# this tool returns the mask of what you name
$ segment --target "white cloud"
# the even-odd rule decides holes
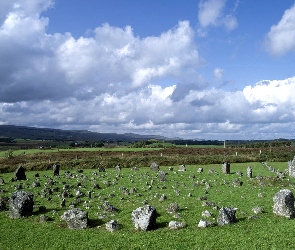
[[[52,5],[52,1],[28,1],[17,1],[18,5],[14,5],[7,1],[0,1],[0,13],[2,20],[0,24],[0,124],[8,124],[49,127],[68,129],[89,129],[101,132],[115,132],[119,133],[132,132],[148,134],[159,134],[171,137],[218,139],[226,138],[249,139],[249,135],[258,138],[262,133],[264,137],[271,136],[273,131],[279,132],[281,127],[282,134],[287,136],[288,128],[294,129],[295,114],[293,92],[294,94],[295,78],[273,81],[262,81],[253,86],[248,86],[242,91],[229,92],[208,88],[208,82],[196,71],[202,62],[195,44],[193,30],[188,21],[181,21],[174,27],[158,36],[141,38],[134,35],[132,27],[128,26],[121,28],[104,24],[94,29],[94,37],[82,37],[75,39],[70,33],[60,34],[46,34],[46,28],[50,24],[49,20],[40,14]],[[224,1],[220,1],[219,6],[206,18],[202,19],[203,25],[225,25],[222,21],[228,16],[224,14]],[[217,80],[223,78],[223,69],[217,67],[213,73]],[[204,14],[207,10],[206,4],[213,4],[213,1],[202,1]],[[226,23],[230,25],[231,16]]]
[[[265,42],[266,49],[272,54],[275,55],[280,56],[295,50],[295,3],[291,8],[286,10],[278,24],[272,26],[266,37]]]
[[[223,69],[217,68],[215,68],[213,72],[214,77],[216,81],[220,81],[222,79],[223,75]]]
[[[226,4],[227,0],[201,0],[199,4],[198,18],[200,23],[201,27],[198,31],[199,36],[203,36],[207,35],[206,28],[210,26],[219,27],[224,27],[229,31],[231,31],[238,27],[238,23],[236,17],[232,14],[225,14],[224,11]],[[233,12],[237,9],[238,3],[238,1],[237,1],[234,8]]]

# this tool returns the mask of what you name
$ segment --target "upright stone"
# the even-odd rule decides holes
[[[119,226],[116,220],[112,220],[110,221],[105,224],[106,226],[106,230],[112,232],[116,231],[117,229],[118,231]]]
[[[157,213],[155,208],[149,205],[145,205],[145,206],[137,208],[138,209],[133,210],[131,217],[136,229],[139,229],[143,231],[147,231],[150,230],[155,229],[156,225],[156,221]]]
[[[295,217],[294,200],[294,196],[292,192],[290,190],[286,189],[283,189],[278,192],[275,195],[273,199],[274,203],[273,209],[273,213],[277,215],[282,216],[289,218],[293,218]]]
[[[186,171],[185,165],[181,165],[180,167],[179,165],[179,170],[177,170],[181,172]]]
[[[248,178],[252,178],[252,170],[251,166],[248,166],[247,169],[247,176]]]
[[[73,209],[66,211],[61,217],[62,220],[65,220],[69,229],[83,229],[87,228],[88,224],[88,213],[86,212],[84,212],[78,208],[73,208]]]
[[[59,176],[60,164],[57,163],[53,165],[53,175],[55,176]]]
[[[159,173],[160,181],[165,182],[166,180],[166,173],[163,171],[159,171]]]
[[[230,174],[230,163],[226,162],[225,161],[222,165],[222,173],[226,174]]]
[[[159,165],[155,162],[153,162],[150,166],[150,170],[155,171],[159,171],[160,170]]]
[[[21,218],[31,216],[33,212],[33,208],[34,204],[33,199],[33,194],[23,190],[19,191],[16,191],[12,193],[9,201],[9,217],[13,219]]]
[[[16,180],[26,180],[25,168],[21,166],[19,166],[16,170],[15,172],[15,176]]]
[[[289,176],[294,178],[295,176],[295,156],[294,156],[293,160],[288,162],[289,167],[288,168],[289,172]]]
[[[235,214],[237,210],[237,208],[223,207],[222,207],[219,212],[218,219],[218,225],[222,226],[223,225],[231,224],[235,222],[236,222],[236,218]]]

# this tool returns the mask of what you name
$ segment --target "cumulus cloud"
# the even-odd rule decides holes
[[[224,12],[225,7],[227,0],[201,0],[199,4],[198,19],[201,26],[201,29],[199,29],[199,35],[203,35],[202,36],[206,35],[206,30],[204,29],[210,26],[219,27],[224,27],[229,31],[231,31],[235,29],[238,25],[237,19],[236,18],[232,13],[226,14]],[[234,10],[235,11],[238,5],[238,0],[235,5]]]
[[[272,54],[275,55],[280,56],[295,50],[295,3],[291,8],[286,10],[278,24],[272,26],[266,37],[265,42],[266,49]]]
[[[281,130],[287,134],[288,126],[293,129],[295,116],[294,101],[290,93],[294,93],[295,78],[275,81],[262,81],[253,86],[247,86],[243,91],[227,92],[223,90],[209,89],[209,85],[198,72],[198,67],[203,63],[194,40],[194,32],[188,21],[181,21],[174,27],[158,36],[140,37],[135,36],[132,27],[115,27],[106,23],[99,26],[93,31],[94,36],[75,39],[70,33],[60,34],[47,34],[46,29],[50,23],[45,11],[52,6],[52,1],[46,0],[30,1],[0,1],[0,35],[0,124],[9,124],[68,129],[87,129],[99,132],[115,132],[119,133],[134,132],[145,134],[159,134],[170,137],[217,139],[231,138],[235,139],[263,136],[272,136],[271,132]],[[208,19],[202,19],[203,25],[216,25],[227,16],[223,13],[225,1],[220,1],[219,6]],[[223,78],[223,70],[217,67],[213,73],[217,80]],[[202,1],[204,12],[208,8],[206,4],[213,4],[213,1]]]

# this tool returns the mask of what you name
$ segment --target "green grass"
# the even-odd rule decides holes
[[[45,223],[38,223],[40,213],[35,209],[33,215],[29,218],[12,220],[8,218],[8,211],[0,211],[0,249],[280,249],[292,249],[294,225],[295,221],[276,216],[272,213],[273,197],[280,189],[287,188],[294,192],[295,179],[277,179],[275,173],[269,171],[260,163],[231,164],[231,174],[227,175],[221,173],[221,167],[218,163],[205,166],[192,165],[186,166],[187,172],[178,172],[178,166],[174,166],[174,171],[168,171],[168,167],[161,166],[161,170],[168,173],[166,182],[161,182],[155,173],[146,168],[142,168],[138,171],[123,169],[119,172],[108,168],[105,173],[99,173],[95,170],[85,170],[82,174],[71,169],[71,173],[76,174],[82,185],[79,189],[85,193],[92,188],[94,182],[99,184],[101,188],[93,190],[88,211],[82,204],[89,199],[82,196],[82,203],[76,206],[89,213],[90,225],[88,229],[74,231],[67,228],[66,223],[59,218],[68,208],[59,208],[60,198],[57,196],[61,193],[64,182],[71,185],[70,193],[74,194],[73,188],[77,188],[77,178],[66,178],[62,170],[59,177],[52,177],[52,171],[39,171],[41,186],[36,188],[31,187],[36,172],[27,172],[28,181],[8,182],[14,173],[1,174],[0,178],[4,179],[6,184],[0,187],[3,191],[2,196],[9,196],[17,184],[22,183],[23,189],[34,193],[35,205],[44,205],[47,209],[45,214],[52,219]],[[231,225],[206,228],[198,228],[198,223],[202,217],[201,213],[205,210],[211,211],[214,216],[207,219],[214,222],[218,215],[218,211],[211,208],[202,206],[202,202],[197,198],[205,195],[205,181],[211,184],[207,195],[208,201],[212,201],[220,207],[225,206],[237,207],[237,222]],[[157,227],[154,231],[144,232],[136,231],[131,220],[131,214],[133,210],[143,205],[144,199],[158,211]],[[36,193],[41,193],[49,177],[55,180],[55,184],[51,188],[59,188],[50,196],[52,200],[48,202],[48,197],[42,198]],[[181,217],[177,220],[165,210],[171,202],[178,202]],[[119,230],[113,233],[106,231],[104,223],[115,218],[121,226]],[[186,228],[177,230],[169,230],[167,226],[170,220],[186,221]],[[120,210],[112,214],[106,213],[99,206],[103,206],[104,199]],[[252,208],[263,205],[264,211],[257,220],[248,220],[249,216],[253,215]],[[123,186],[129,189],[133,187],[137,188],[136,194],[124,195],[119,188]],[[286,162],[277,162],[268,164],[282,171],[288,166]],[[253,170],[253,179],[246,178],[246,168],[250,165]],[[234,187],[231,183],[235,178],[239,178],[244,184],[240,187]],[[161,194],[167,195],[167,200],[162,202],[158,200]],[[234,173],[239,170],[245,174],[241,178]],[[219,174],[209,174],[208,169],[215,169]],[[256,178],[259,174],[263,176],[262,185]],[[67,206],[76,199],[67,197]],[[196,173],[199,167],[204,167],[204,173]],[[107,219],[98,219],[99,214],[105,214]],[[152,190],[148,189],[146,183],[150,184],[153,179]],[[180,196],[175,193],[175,189],[179,190]],[[114,193],[115,197],[109,197],[110,193]],[[262,193],[264,197],[258,197],[258,193]],[[188,178],[193,174],[196,178]],[[99,175],[92,175],[95,171]],[[116,184],[112,182],[117,178]],[[191,193],[191,198],[187,195]]]

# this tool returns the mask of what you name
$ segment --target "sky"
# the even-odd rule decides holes
[[[218,140],[265,140],[281,138],[295,139],[295,60],[295,0],[285,0],[123,0],[0,0],[0,125],[14,125],[64,129],[86,130],[104,133],[135,133],[145,135],[158,135],[172,138]]]

